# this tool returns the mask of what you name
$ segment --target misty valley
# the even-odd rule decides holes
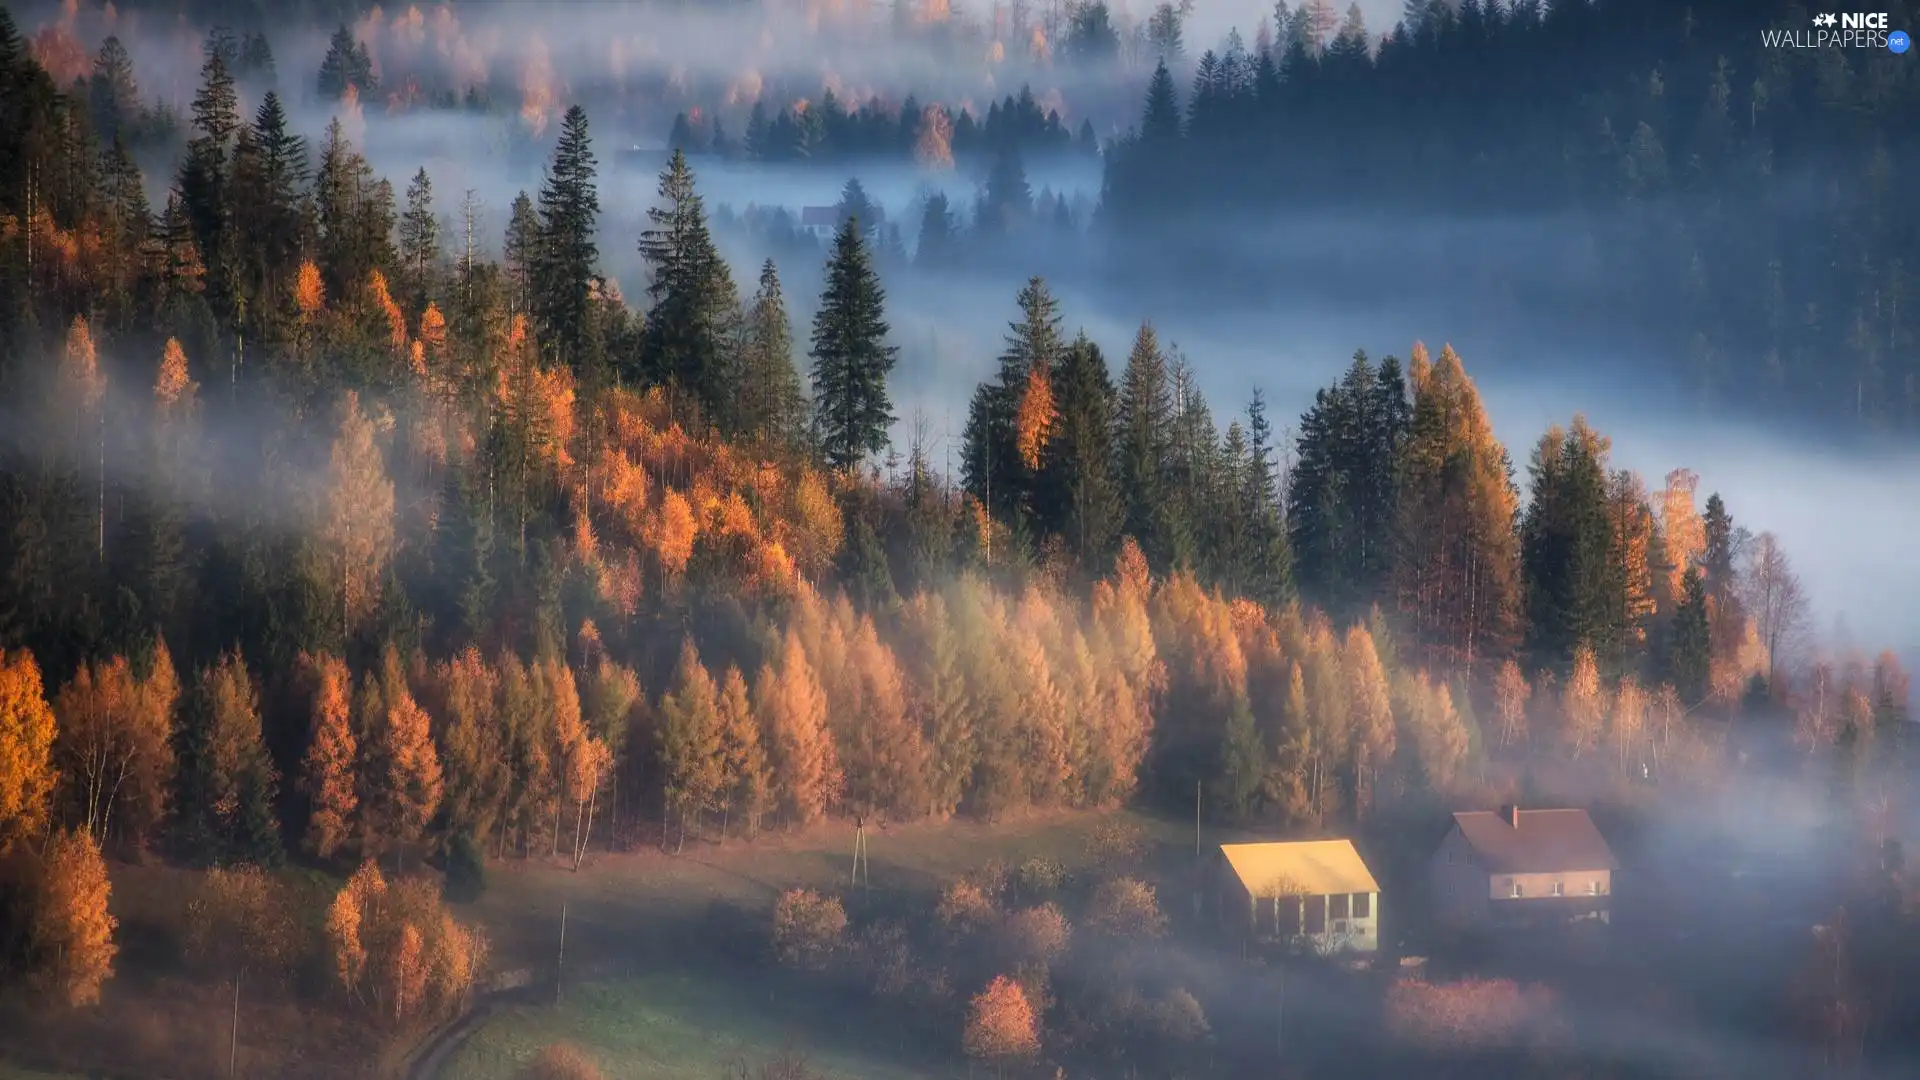
[[[1770,47],[1821,11],[1764,0],[1190,0],[1139,6],[1108,0],[494,0],[384,7],[342,0],[68,0],[0,6],[0,1080],[388,1077],[410,1080],[851,1080],[1271,1077],[1900,1078],[1920,1073],[1920,777],[1911,670],[1920,660],[1920,320],[1912,193],[1920,187],[1920,65],[1902,47]]]

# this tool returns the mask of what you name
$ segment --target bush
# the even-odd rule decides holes
[[[1102,882],[1097,888],[1084,924],[1098,932],[1115,937],[1132,937],[1155,938],[1166,930],[1167,920],[1159,908],[1154,887],[1131,877]]]
[[[803,889],[792,889],[783,894],[776,903],[773,933],[775,947],[782,961],[793,966],[817,970],[824,967],[843,942],[847,928],[847,917],[840,899]]]
[[[1066,883],[1066,870],[1058,861],[1042,856],[1036,856],[1023,861],[1017,871],[1016,879],[1022,894],[1029,899],[1043,899],[1060,889]]]
[[[445,900],[454,903],[472,903],[478,901],[486,890],[485,855],[470,835],[461,833],[451,840],[446,860],[443,893]]]

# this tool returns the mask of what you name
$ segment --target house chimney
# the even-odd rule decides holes
[[[1517,805],[1510,804],[1501,806],[1500,815],[1510,826],[1517,829],[1519,825],[1519,815],[1520,811]]]

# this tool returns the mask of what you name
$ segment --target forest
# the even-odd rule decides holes
[[[1114,364],[1036,276],[1013,295],[997,371],[973,393],[958,461],[939,461],[894,410],[887,286],[856,208],[842,214],[810,325],[796,329],[778,266],[731,267],[718,250],[692,157],[673,152],[640,236],[600,229],[599,166],[585,108],[566,109],[539,191],[522,196],[497,244],[442,224],[432,177],[381,178],[338,122],[314,136],[293,130],[275,92],[242,110],[240,40],[210,37],[179,163],[155,208],[113,102],[58,87],[3,9],[0,16],[0,843],[0,973],[76,1008],[99,1001],[119,957],[110,870],[151,861],[206,871],[187,956],[217,968],[226,949],[291,949],[292,928],[262,922],[289,864],[321,872],[328,897],[317,999],[404,1019],[457,1012],[486,968],[487,935],[454,914],[491,864],[717,837],[745,842],[831,820],[1008,819],[1034,810],[1206,804],[1216,819],[1279,828],[1356,827],[1395,807],[1438,805],[1483,778],[1487,759],[1532,744],[1620,780],[1712,774],[1748,723],[1785,731],[1840,801],[1911,774],[1910,681],[1894,654],[1817,642],[1807,596],[1781,543],[1680,464],[1652,481],[1613,465],[1609,438],[1576,414],[1514,455],[1496,439],[1465,361],[1450,347],[1334,362],[1291,437],[1277,434],[1258,393],[1221,426],[1186,357],[1144,324]],[[1477,30],[1464,12],[1388,38],[1377,75],[1470,60],[1507,34],[1572,32],[1514,17]],[[1191,182],[1138,165],[1202,159],[1127,145],[1102,212],[1127,220],[1153,185]],[[1180,120],[1162,66],[1138,139],[1206,141],[1217,97]],[[649,266],[644,297],[622,297],[600,270],[617,244]],[[817,897],[791,896],[779,919],[834,921]],[[984,978],[976,1007],[1010,1008],[1020,989]],[[1786,266],[1795,289],[1868,289],[1874,275],[1799,281]]]

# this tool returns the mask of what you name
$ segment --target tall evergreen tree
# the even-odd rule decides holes
[[[1699,567],[1689,567],[1684,573],[1681,599],[1675,611],[1669,640],[1670,648],[1666,666],[1668,674],[1683,703],[1691,706],[1704,700],[1710,685],[1712,657],[1712,644],[1704,577]]]
[[[714,244],[695,179],[683,153],[676,151],[659,179],[658,197],[665,205],[648,209],[652,227],[643,233],[639,248],[654,278],[647,292],[653,303],[645,321],[645,354],[654,380],[690,394],[710,419],[720,416],[729,397],[728,381],[736,376],[732,347],[739,316],[737,294],[729,269]]]
[[[559,138],[538,203],[540,239],[534,264],[531,312],[549,354],[579,373],[596,367],[600,359],[583,354],[593,316],[590,304],[597,268],[596,222],[600,209],[595,182],[596,168],[584,109],[576,104],[564,114]]]
[[[362,99],[378,92],[378,80],[373,74],[371,57],[366,48],[360,44],[346,25],[342,23],[331,37],[328,51],[317,74],[316,87],[322,101],[340,101],[351,87]]]
[[[1292,554],[1287,535],[1282,492],[1273,453],[1273,435],[1262,393],[1256,389],[1248,409],[1247,459],[1240,473],[1242,487],[1238,511],[1246,529],[1245,592],[1271,610],[1277,610],[1293,598]]]
[[[812,331],[813,384],[818,444],[828,464],[835,468],[850,468],[888,446],[888,427],[895,419],[885,383],[897,360],[898,348],[886,343],[890,328],[885,319],[885,293],[871,265],[858,222],[851,220],[838,231],[826,271],[826,283]]]
[[[741,373],[731,389],[734,396],[729,418],[732,431],[766,437],[780,445],[797,448],[805,437],[807,399],[792,352],[791,325],[775,263],[770,258],[762,265],[758,289],[744,319],[740,351]]]
[[[1163,497],[1167,490],[1167,458],[1174,408],[1165,355],[1152,325],[1143,323],[1136,335],[1121,382],[1117,411],[1115,476],[1125,502],[1123,533],[1134,538],[1153,565],[1164,569],[1169,563],[1174,540],[1170,519],[1171,501]]]
[[[425,306],[441,251],[438,220],[434,212],[432,185],[427,170],[423,167],[417,170],[406,191],[406,206],[399,223],[399,257],[404,276],[409,312],[417,312]]]
[[[1049,382],[1063,350],[1059,305],[1042,278],[1034,277],[1022,288],[1017,301],[1021,310],[1021,320],[1010,323],[996,378],[975,390],[964,435],[963,472],[967,491],[999,514],[1023,514],[1030,510],[1034,472],[1019,450],[1021,404],[1034,380]]]
[[[1101,350],[1082,332],[1064,352],[1052,380],[1057,415],[1036,480],[1035,508],[1041,529],[1064,539],[1084,567],[1103,570],[1110,562],[1123,518],[1124,506],[1114,480],[1114,391]]]
[[[1608,639],[1608,604],[1612,594],[1609,555],[1612,533],[1608,512],[1607,440],[1576,415],[1571,429],[1551,428],[1539,441],[1530,464],[1531,497],[1521,523],[1521,555],[1530,650],[1541,665],[1563,664],[1579,644],[1603,653],[1615,643]]]

